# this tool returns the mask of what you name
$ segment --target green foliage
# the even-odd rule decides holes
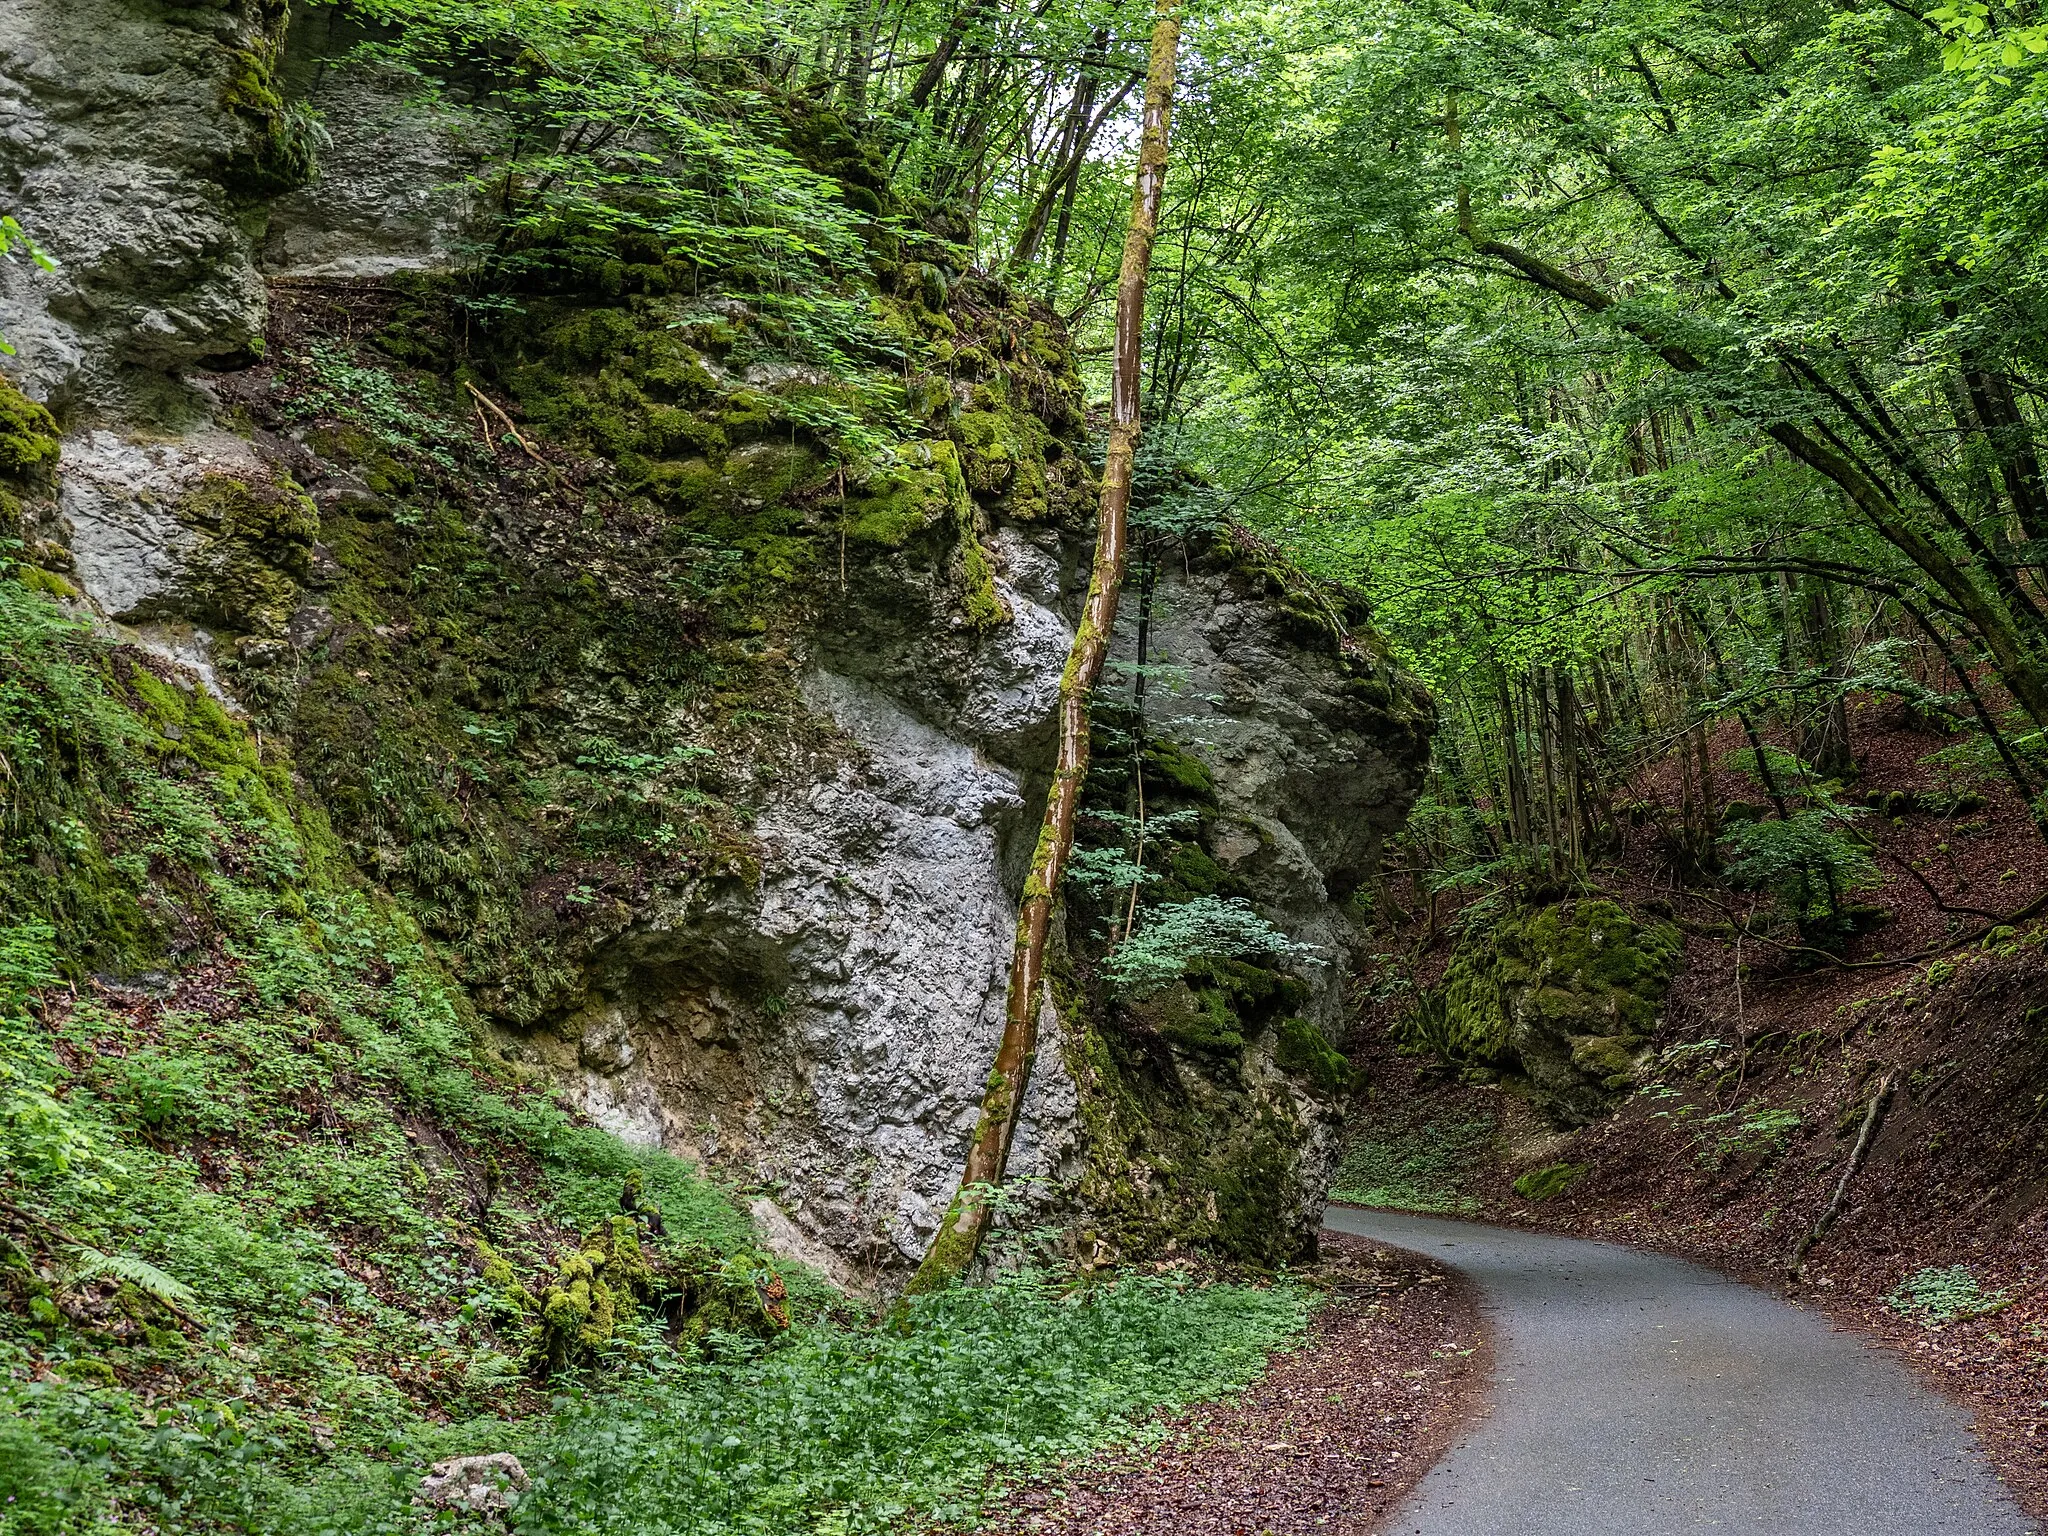
[[[80,1261],[72,1276],[73,1282],[86,1282],[105,1277],[133,1286],[165,1306],[188,1312],[198,1306],[198,1296],[188,1286],[151,1264],[130,1254],[105,1254],[94,1250],[79,1250]]]
[[[1945,1267],[1925,1266],[1906,1279],[1884,1298],[1887,1306],[1902,1316],[1920,1319],[1930,1325],[1985,1315],[2003,1309],[2015,1299],[2012,1292],[1986,1293],[1968,1265],[1958,1264]]]
[[[1141,909],[1141,920],[1130,936],[1112,948],[1103,963],[1103,972],[1118,989],[1132,996],[1142,996],[1177,980],[1192,961],[1259,956],[1284,964],[1319,963],[1314,946],[1295,941],[1255,912],[1244,898],[1203,896],[1188,901]]]
[[[1346,1145],[1332,1184],[1331,1198],[1372,1207],[1453,1214],[1476,1210],[1479,1201],[1465,1187],[1484,1164],[1496,1129],[1488,1120],[1446,1117],[1402,1123],[1374,1118],[1365,1120]]]
[[[75,1112],[52,1092],[58,1081],[58,1065],[28,1006],[37,991],[58,981],[53,929],[45,923],[0,925],[0,1165],[11,1178],[33,1186],[91,1176],[107,1163],[101,1142]]]
[[[308,422],[324,416],[364,426],[385,448],[428,453],[445,468],[455,468],[451,448],[459,437],[444,421],[434,399],[415,381],[403,379],[388,368],[362,362],[349,349],[329,340],[313,340],[302,353],[288,353],[283,360],[287,369],[285,386],[290,392],[283,414],[291,421]],[[405,489],[404,483],[390,484],[398,465],[388,460],[370,465],[373,478],[380,475],[387,481],[383,489]],[[344,439],[329,438],[335,448],[361,456],[361,445]]]
[[[1803,1116],[1795,1109],[1777,1108],[1754,1102],[1702,1118],[1693,1135],[1699,1145],[1701,1163],[1719,1167],[1730,1158],[1751,1154],[1769,1158],[1779,1152],[1803,1123]]]
[[[1785,819],[1763,819],[1735,825],[1723,834],[1722,842],[1728,858],[1724,877],[1736,888],[1766,891],[1776,898],[1785,914],[1804,928],[1822,920],[1839,920],[1850,897],[1875,883],[1879,874],[1865,842],[1845,827],[1853,807],[1825,806],[1802,810]]]
[[[869,191],[870,208],[855,206],[843,192],[860,182],[811,169],[790,141],[801,105],[716,64],[693,70],[692,61],[759,28],[755,19],[713,8],[686,12],[619,0],[515,0],[507,5],[464,0],[374,0],[357,8],[386,30],[362,52],[438,87],[448,60],[465,57],[517,61],[470,110],[494,118],[514,154],[479,171],[473,189],[502,208],[506,234],[487,253],[487,278],[546,289],[567,284],[608,293],[689,288],[694,271],[751,276],[744,289],[772,299],[823,360],[844,361],[842,347],[867,332],[865,305],[832,301],[835,278],[864,262],[863,228],[885,205]]]
[[[46,270],[55,270],[57,262],[31,238],[12,214],[0,214],[0,259],[11,261],[17,259],[17,253],[27,256],[32,262]],[[4,446],[0,446],[0,474],[14,473]],[[0,409],[4,409],[7,397],[15,393],[5,381],[0,381]],[[0,355],[15,355],[16,348],[0,335]]]
[[[990,1468],[1013,1474],[1080,1453],[1125,1432],[1151,1411],[1205,1397],[1247,1380],[1303,1327],[1307,1296],[1296,1287],[1192,1286],[1137,1276],[1067,1294],[1042,1274],[1020,1270],[985,1288],[956,1288],[911,1301],[902,1328],[872,1332],[808,1331],[766,1355],[729,1342],[722,1357],[649,1381],[636,1395],[570,1400],[531,1459],[540,1486],[518,1509],[517,1529],[528,1532],[706,1533],[896,1530],[914,1515],[946,1522],[973,1518]]]

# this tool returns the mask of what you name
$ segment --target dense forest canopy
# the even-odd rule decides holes
[[[1444,707],[1433,796],[1416,830],[1439,877],[1531,857],[1553,875],[1582,863],[1628,770],[1691,738],[1681,839],[1700,865],[1728,858],[1816,921],[1836,918],[1861,864],[1836,797],[1854,762],[1843,699],[1887,694],[1974,732],[1951,756],[1960,794],[1988,770],[2030,802],[2041,787],[2044,493],[2035,441],[2041,398],[2041,29],[1984,7],[1652,5],[1449,5],[1218,15],[1199,25],[1153,314],[1148,400],[1164,441],[1203,472],[1209,504],[1266,527],[1313,570],[1359,584]],[[1718,847],[1706,736],[1731,715],[1746,731],[1767,822]],[[984,253],[1012,243],[1026,195],[985,196]],[[1065,291],[1076,278],[1054,259],[1043,280]],[[1066,299],[1089,324],[1089,279]]]

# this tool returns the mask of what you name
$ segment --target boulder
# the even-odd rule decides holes
[[[415,1503],[429,1508],[478,1513],[504,1512],[513,1508],[518,1495],[530,1487],[530,1478],[517,1458],[507,1452],[452,1458],[435,1463],[415,1494]]]
[[[1616,1094],[1631,1086],[1680,960],[1681,939],[1673,923],[1633,912],[1611,899],[1586,898],[1537,907],[1516,907],[1470,929],[1455,947],[1441,988],[1429,997],[1407,1026],[1411,1040],[1455,1061],[1501,1071],[1526,1090],[1559,1125],[1584,1124],[1607,1110]]]

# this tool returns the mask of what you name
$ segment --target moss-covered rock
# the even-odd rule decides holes
[[[1247,1044],[1241,1023],[1227,992],[1217,987],[1197,987],[1178,981],[1129,1005],[1131,1019],[1180,1050],[1229,1059],[1241,1056]]]
[[[1290,1016],[1279,1021],[1275,1028],[1274,1060],[1280,1068],[1303,1079],[1317,1091],[1332,1098],[1340,1097],[1352,1090],[1357,1074],[1350,1061],[1337,1051],[1320,1029],[1306,1019]]]
[[[621,1215],[590,1229],[577,1249],[561,1258],[554,1278],[539,1297],[532,1350],[535,1367],[547,1374],[590,1359],[611,1343],[622,1315],[630,1318],[651,1296],[655,1273],[642,1248],[634,1218]]]
[[[311,500],[295,485],[284,479],[247,479],[209,473],[182,498],[175,512],[181,522],[201,535],[197,549],[185,560],[174,600],[179,615],[225,633],[275,639],[283,635],[310,573],[312,548],[319,533],[319,519]]]
[[[1042,521],[1053,510],[1046,470],[1046,452],[1052,437],[1042,420],[1001,403],[990,390],[977,390],[986,407],[963,412],[954,426],[955,439],[960,444],[964,475],[972,489],[1000,506],[1008,516],[1019,522]]]
[[[311,114],[300,104],[286,102],[278,78],[290,8],[282,0],[242,0],[248,30],[242,46],[230,49],[218,103],[244,131],[223,173],[230,190],[251,198],[268,198],[305,185],[314,178],[319,131]]]
[[[0,377],[0,478],[22,487],[45,485],[57,464],[60,448],[56,424],[46,408],[28,398],[4,378]]]
[[[1585,1164],[1557,1163],[1533,1169],[1519,1176],[1513,1183],[1514,1192],[1522,1198],[1534,1202],[1540,1202],[1554,1198],[1566,1192],[1584,1176],[1588,1170]]]
[[[905,461],[879,473],[848,497],[844,530],[848,541],[899,550],[925,534],[940,530],[950,537],[963,519],[973,516],[958,458],[951,442],[925,443]]]
[[[1611,899],[1586,899],[1509,911],[1464,936],[1455,948],[1440,991],[1411,1022],[1410,1039],[1452,1059],[1524,1075],[1551,1114],[1564,1123],[1582,1123],[1598,1114],[1632,1077],[1638,1055],[1655,1027],[1681,955],[1680,934],[1670,922],[1640,919]]]
[[[19,538],[23,532],[23,498],[45,496],[51,491],[61,448],[55,421],[44,407],[28,398],[4,378],[0,376],[0,538]]]

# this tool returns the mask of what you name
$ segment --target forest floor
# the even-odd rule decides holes
[[[1960,816],[1919,809],[1862,818],[1886,878],[1872,895],[1890,916],[1828,958],[1796,952],[1760,897],[1676,881],[1654,815],[1590,881],[1597,891],[1676,920],[1685,934],[1685,964],[1668,1001],[1650,1068],[1607,1118],[1574,1130],[1550,1123],[1513,1082],[1398,1053],[1388,1033],[1414,994],[1439,980],[1453,940],[1448,913],[1415,902],[1412,921],[1382,938],[1389,955],[1363,981],[1355,1058],[1365,1076],[1336,1197],[1609,1239],[1679,1255],[1820,1304],[1831,1318],[1891,1347],[1974,1413],[1986,1453],[2031,1516],[2048,1520],[2048,1098],[2048,934],[2038,919],[1999,924],[2048,893],[2048,851],[2016,803],[1999,796]],[[1878,717],[1860,722],[1858,794],[1909,793],[1940,803],[1927,756],[1944,743]],[[1840,1218],[1794,1276],[1789,1262],[1839,1185],[1873,1100],[1888,1079],[1896,1087]],[[1535,1168],[1560,1170],[1567,1187],[1547,1200],[1517,1195],[1513,1181]],[[1654,778],[1637,788],[1652,806],[1673,794]],[[1757,791],[1732,774],[1723,798]]]
[[[1458,1275],[1430,1260],[1358,1239],[1325,1234],[1321,1259],[1301,1276],[1330,1293],[1301,1348],[1275,1358],[1266,1376],[1232,1400],[1204,1405],[1156,1423],[1153,1434],[1009,1487],[981,1530],[1009,1536],[1304,1536],[1370,1536],[1458,1436],[1483,1402],[1491,1358],[1473,1289]]]

